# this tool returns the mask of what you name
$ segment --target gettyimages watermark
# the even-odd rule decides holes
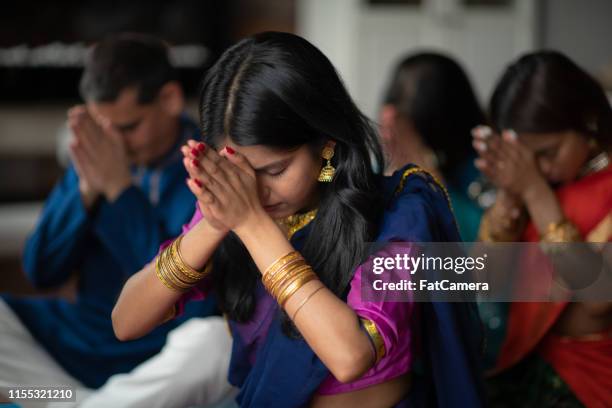
[[[363,300],[369,301],[479,301],[483,302],[550,301],[612,301],[612,248],[611,244],[567,243],[551,244],[529,243],[410,243],[393,242],[384,244],[370,243],[370,256],[358,270]]]

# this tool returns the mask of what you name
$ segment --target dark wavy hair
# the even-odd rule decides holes
[[[121,33],[107,37],[95,45],[87,58],[79,86],[80,94],[85,101],[104,102],[114,102],[122,91],[133,86],[138,90],[138,103],[143,104],[151,103],[157,96],[161,88],[168,82],[177,80],[177,74],[169,59],[168,47],[162,40],[150,35],[139,33]]]
[[[505,129],[512,129],[518,132],[543,133],[573,130],[595,138],[602,148],[610,148],[612,140],[612,109],[603,89],[598,82],[566,56],[556,51],[540,51],[523,55],[506,69],[494,90],[490,103],[490,115],[493,126],[499,132]]]
[[[203,140],[215,148],[227,136],[238,146],[263,145],[283,149],[291,149],[306,145],[319,152],[329,138],[336,142],[335,153],[332,163],[337,170],[332,183],[321,183],[318,212],[301,252],[327,287],[337,295],[344,296],[354,268],[366,258],[366,242],[374,240],[382,210],[381,179],[372,171],[372,159],[384,163],[376,132],[369,121],[354,104],[329,60],[315,47],[304,39],[292,34],[276,32],[264,32],[242,40],[227,50],[206,74],[203,82],[199,107]],[[247,321],[253,314],[255,303],[255,286],[260,274],[246,249],[234,233],[229,233],[215,253],[213,262],[213,278],[222,310],[236,321]]]
[[[382,103],[393,105],[400,115],[410,120],[427,145],[436,153],[440,169],[446,178],[450,179],[453,173],[462,162],[473,154],[471,129],[485,121],[485,117],[472,88],[468,76],[456,61],[445,55],[432,52],[423,52],[406,57],[395,68]]]

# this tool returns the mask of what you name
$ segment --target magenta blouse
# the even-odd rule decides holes
[[[398,302],[390,301],[363,301],[362,296],[361,284],[362,278],[362,266],[359,265],[350,284],[350,288],[347,299],[347,303],[360,318],[368,319],[374,323],[384,342],[385,348],[385,354],[379,361],[358,380],[348,383],[341,383],[330,374],[318,389],[318,393],[324,395],[330,395],[354,391],[391,380],[409,372],[418,349],[416,329],[418,325],[419,316],[417,304],[411,300]],[[176,317],[181,314],[187,301],[204,299],[211,289],[210,281],[205,278],[196,286],[182,296],[176,305]],[[248,322],[244,325],[269,325],[273,314],[259,315],[256,309],[253,319],[261,319],[261,322]],[[187,232],[202,219],[202,213],[196,204],[196,210],[192,219],[189,223],[183,226],[183,233]],[[254,361],[258,347],[254,347],[250,360]],[[255,344],[261,344],[262,339],[252,339]],[[162,249],[167,246],[168,242],[162,245]],[[263,330],[264,335],[268,330]]]

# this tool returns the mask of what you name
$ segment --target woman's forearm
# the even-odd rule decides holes
[[[155,262],[151,262],[127,281],[112,312],[113,327],[116,335],[120,340],[128,340],[138,338],[147,334],[160,324],[166,321],[175,304],[183,293],[171,289],[164,285],[156,275]],[[185,234],[181,242],[180,251],[183,261],[194,269],[202,269],[226,234],[213,228],[205,221],[201,221]]]
[[[113,329],[117,338],[122,341],[132,340],[144,336],[166,320],[167,316],[181,296],[180,292],[173,291],[164,286],[155,274],[155,265],[153,261],[130,278],[124,286],[112,312]]]
[[[542,234],[546,232],[550,224],[560,222],[564,219],[564,215],[562,209],[552,188],[543,180],[540,183],[535,183],[527,189],[522,196],[530,216],[540,234]]]
[[[371,367],[375,359],[369,337],[360,327],[359,319],[353,310],[332,292],[325,288],[321,289],[303,305],[302,301],[320,287],[322,283],[316,280],[307,283],[288,299],[285,305],[286,312],[292,317],[298,307],[302,305],[294,323],[311,348],[339,381],[348,382],[357,379]],[[252,228],[237,233],[249,251],[254,261],[262,273],[276,260],[294,250],[283,233],[269,217],[261,217],[260,221],[251,223]]]

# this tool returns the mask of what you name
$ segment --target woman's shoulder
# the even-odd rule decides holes
[[[381,237],[385,237],[390,234],[403,236],[407,240],[424,242],[431,241],[460,241],[450,199],[446,188],[435,176],[418,166],[410,164],[400,169],[384,180],[384,189],[386,197],[386,205],[380,232]]]

